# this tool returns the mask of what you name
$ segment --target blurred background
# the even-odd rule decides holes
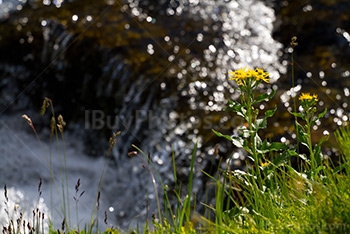
[[[244,67],[261,68],[270,73],[271,83],[260,86],[262,92],[277,89],[277,95],[271,102],[258,106],[262,111],[278,105],[277,113],[262,136],[277,141],[295,143],[294,118],[287,112],[293,109],[292,93],[310,92],[319,95],[319,109],[329,109],[324,119],[316,123],[313,137],[316,142],[324,133],[332,136],[323,149],[325,155],[335,157],[339,154],[331,132],[347,122],[349,117],[350,49],[350,2],[346,0],[312,0],[308,1],[256,0],[107,0],[103,1],[81,0],[0,0],[0,185],[8,184],[14,203],[30,211],[39,202],[42,209],[51,212],[49,189],[50,175],[45,156],[31,129],[20,116],[25,113],[30,116],[43,141],[44,149],[49,149],[50,112],[41,117],[40,110],[44,97],[52,99],[57,114],[62,114],[67,124],[65,132],[69,183],[72,195],[71,208],[75,210],[73,197],[75,183],[81,177],[82,189],[86,191],[80,201],[82,223],[86,223],[91,215],[92,205],[112,132],[121,131],[107,168],[101,191],[101,220],[106,209],[110,224],[123,227],[134,226],[150,217],[156,206],[153,187],[140,159],[127,157],[129,151],[135,151],[131,144],[137,145],[150,156],[163,180],[171,189],[174,183],[171,154],[174,150],[179,179],[185,186],[188,180],[191,151],[197,141],[199,147],[195,168],[196,177],[193,188],[198,201],[204,201],[205,189],[209,189],[209,204],[214,191],[208,185],[209,180],[200,170],[213,174],[217,167],[225,167],[228,156],[234,155],[230,167],[244,169],[245,153],[236,149],[232,144],[215,136],[210,129],[231,135],[244,123],[232,113],[224,112],[228,99],[235,100],[240,96],[227,76],[230,71]],[[294,56],[296,89],[292,91],[291,70],[291,52]],[[53,152],[53,171],[59,176],[59,152]],[[40,177],[43,178],[43,197],[38,199],[37,186]],[[57,212],[53,210],[54,221],[58,226],[62,221]],[[293,49],[290,45],[292,36],[297,36],[298,46]],[[1,201],[0,217],[5,217]],[[57,192],[53,204],[59,205]],[[203,208],[199,205],[197,209],[199,214]],[[216,143],[218,155],[214,154]],[[224,159],[219,166],[220,156]]]

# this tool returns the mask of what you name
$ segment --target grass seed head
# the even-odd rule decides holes
[[[294,49],[298,44],[299,43],[295,41],[297,41],[297,37],[295,36],[291,38],[290,46],[291,45]]]
[[[137,151],[131,151],[133,152],[129,152],[128,155],[130,157],[136,156],[137,155]]]
[[[4,193],[6,201],[8,202],[7,188],[7,186],[5,183],[4,188]]]
[[[108,221],[107,212],[105,211],[104,215],[105,214],[104,222],[107,226],[108,225]]]
[[[39,196],[41,196],[42,192],[41,188],[42,184],[42,179],[40,176],[40,180],[38,188]]]
[[[214,150],[214,158],[216,158],[218,156],[219,152],[219,146],[220,145],[216,144]]]
[[[65,217],[62,222],[62,224],[61,228],[64,232],[66,222]]]
[[[116,138],[119,134],[120,135],[121,132],[120,131],[116,133],[113,133],[113,136],[109,139],[109,143],[110,145],[108,150],[108,154],[110,154],[110,153],[114,147],[116,143]]]
[[[59,130],[61,133],[62,135],[65,125],[66,127],[66,123],[63,119],[62,115],[59,115],[57,119],[58,119],[58,123],[60,124],[57,124],[57,126]]]
[[[45,114],[48,107],[49,107],[50,103],[51,100],[45,97],[45,98],[42,105],[41,110],[41,115],[44,115]]]
[[[55,130],[56,122],[54,117],[52,115],[50,126],[50,139],[53,135]]]
[[[76,193],[78,193],[80,185],[80,178],[79,178],[76,185],[75,186]]]
[[[100,191],[98,191],[97,202],[97,210],[99,210],[100,204]]]
[[[22,118],[26,120],[29,125],[33,128],[33,124],[31,119],[26,115],[24,115],[26,114],[22,115]]]

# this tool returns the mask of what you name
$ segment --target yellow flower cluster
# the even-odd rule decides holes
[[[251,79],[254,81],[261,81],[261,80],[267,83],[269,83],[270,79],[268,78],[266,78],[270,75],[262,69],[257,68],[256,70],[252,70],[248,68],[248,70],[246,70],[246,67],[239,70],[235,70],[234,72],[230,72],[230,79],[228,80],[234,80],[240,85],[247,84],[247,81]]]
[[[302,95],[300,95],[299,100],[313,100],[318,101],[318,96],[316,94],[310,95],[310,93],[302,93]]]

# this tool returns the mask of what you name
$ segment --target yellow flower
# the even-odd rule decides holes
[[[270,79],[266,78],[269,76],[268,72],[266,72],[262,69],[257,68],[256,71],[256,79],[258,80],[262,80],[267,83],[269,83]]]
[[[240,85],[245,84],[246,78],[248,78],[247,76],[247,72],[245,71],[246,67],[244,68],[239,69],[241,70],[237,70],[235,71],[230,73],[231,75],[230,79],[228,80],[234,80]]]
[[[264,162],[266,163],[262,163],[261,166],[262,167],[266,166],[270,164],[270,162]]]
[[[246,71],[246,76],[250,78],[255,78],[257,74],[256,73],[255,71],[248,68],[248,71]]]
[[[302,93],[302,94],[299,98],[299,100],[313,100],[318,101],[318,96],[315,94],[314,93],[311,97],[310,93]]]
[[[266,72],[262,69],[257,68],[256,70],[252,70],[248,68],[248,70],[246,70],[246,67],[245,67],[230,73],[230,79],[228,80],[234,80],[240,85],[247,84],[248,79],[249,80],[253,82],[255,81],[259,81],[261,80],[267,83],[269,83],[268,74],[268,72]]]

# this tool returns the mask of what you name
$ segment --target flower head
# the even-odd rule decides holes
[[[262,69],[257,68],[256,71],[256,79],[258,80],[262,80],[267,83],[269,83],[270,78],[269,80],[267,77],[269,76],[268,72],[266,72]]]
[[[257,68],[256,70],[252,70],[248,68],[248,70],[246,70],[246,67],[245,67],[230,73],[230,79],[228,80],[234,80],[240,85],[245,85],[249,82],[251,84],[255,84],[256,81],[263,81],[267,83],[269,83],[270,78],[269,80],[267,77],[269,76],[268,72],[266,72],[262,69]]]
[[[310,95],[310,93],[302,93],[299,98],[300,102],[301,105],[304,110],[308,110],[314,106],[315,106],[318,100],[318,96],[316,94]],[[316,111],[315,109],[314,111]]]
[[[300,95],[299,100],[304,101],[304,100],[308,100],[312,101],[310,100],[318,101],[318,96],[316,94],[310,95],[310,93],[302,93],[302,95]]]
[[[235,70],[235,71],[230,73],[231,75],[229,80],[234,80],[240,85],[242,85],[246,83],[247,74],[245,70],[247,68],[245,67],[246,68],[242,68],[239,70]]]

